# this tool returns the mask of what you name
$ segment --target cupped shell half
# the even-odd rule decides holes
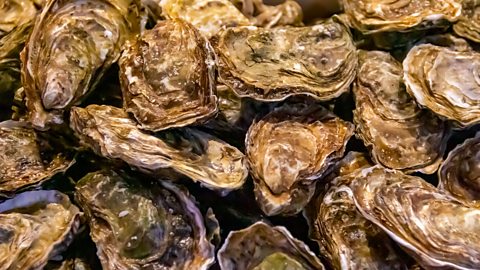
[[[377,165],[370,168],[364,169],[357,173],[351,185],[351,190],[357,207],[364,217],[383,229],[393,239],[407,251],[423,267],[427,269],[477,269],[480,262],[480,209],[469,207],[439,190],[419,177],[406,175],[398,171],[385,169]]]
[[[99,171],[88,174],[78,182],[76,189],[76,197],[88,217],[93,241],[97,246],[97,253],[104,269],[119,270],[164,269],[207,269],[214,262],[214,246],[208,242],[203,218],[192,197],[175,185],[164,182],[160,183],[156,182],[150,185],[143,185],[140,179],[136,179],[110,171]]]
[[[60,255],[70,244],[80,228],[81,214],[78,208],[70,202],[68,196],[57,191],[51,190],[40,190],[21,193],[13,198],[0,203],[0,269],[4,270],[17,269],[30,269],[40,270],[47,264],[48,260]]]
[[[476,0],[462,0],[462,14],[457,23],[453,27],[454,32],[458,35],[478,43],[480,43],[480,1]]]
[[[272,28],[272,27],[288,25],[293,26],[302,26],[303,14],[302,7],[295,0],[287,0],[277,5],[272,5],[264,4],[264,0],[229,0],[233,2],[252,23],[254,25],[266,28]]]
[[[403,256],[399,254],[398,249],[394,243],[382,229],[363,217],[356,207],[348,187],[351,183],[355,172],[371,166],[367,158],[364,154],[356,152],[350,152],[345,158],[338,162],[332,174],[336,176],[327,185],[327,189],[323,192],[318,192],[305,209],[304,214],[309,224],[309,237],[317,242],[321,250],[321,254],[325,256],[330,265],[334,269],[407,269]]]
[[[462,9],[460,2],[456,0],[343,0],[344,11],[348,15],[349,20],[353,27],[365,34],[384,32],[393,32],[398,31],[403,32],[415,29],[426,29],[445,25],[449,22],[455,22],[460,17]]]
[[[26,93],[29,118],[35,128],[43,130],[48,129],[51,125],[63,123],[63,111],[81,102],[82,98],[92,90],[112,63],[118,60],[123,43],[133,34],[140,30],[140,22],[139,15],[135,0],[49,0],[36,20],[33,30],[22,54],[22,79]]]
[[[343,156],[347,142],[353,134],[354,125],[338,118],[319,105],[303,103],[287,104],[276,109],[251,126],[246,136],[246,153],[251,173],[254,179],[255,187],[255,197],[261,208],[268,215],[289,215],[299,213],[313,195],[317,179],[323,176],[332,163]]]
[[[480,205],[480,133],[476,133],[478,134],[473,138],[468,139],[451,151],[439,170],[439,184],[438,188],[448,193],[457,199],[468,205],[479,207]]]
[[[302,242],[293,237],[288,230],[284,227],[279,226],[273,227],[263,222],[257,222],[249,227],[242,230],[230,232],[223,245],[220,249],[217,256],[221,270],[247,270],[252,269],[256,270],[279,269],[284,269],[323,270],[324,267],[321,262],[309,248]]]
[[[161,0],[160,3],[162,10],[164,16],[169,19],[182,19],[190,23],[202,33],[205,37],[209,39],[225,28],[244,25],[251,25],[251,22],[228,0],[184,0],[180,1],[176,0]]]
[[[445,150],[449,132],[445,124],[435,115],[429,111],[420,109],[406,91],[402,78],[403,72],[402,65],[386,52],[376,51],[359,51],[359,71],[353,90],[355,97],[354,121],[357,129],[357,134],[370,149],[376,162],[386,167],[411,172],[418,171],[430,174],[435,172],[442,161],[443,154]]]
[[[185,128],[181,130],[166,131],[155,135],[140,130],[134,121],[129,118],[127,113],[122,109],[104,105],[90,105],[86,108],[73,107],[71,111],[70,125],[80,139],[96,153],[110,159],[119,159],[146,173],[156,175],[162,175],[170,170],[188,177],[211,189],[227,192],[241,187],[245,181],[248,173],[244,156],[238,149],[208,134],[192,128]]]
[[[38,186],[56,174],[65,171],[73,162],[68,156],[59,152],[50,145],[47,139],[37,135],[33,128],[22,122],[8,120],[0,123],[0,195],[6,196],[10,196],[19,190]]]
[[[233,89],[240,97],[249,97],[264,101],[279,101],[293,95],[308,95],[320,100],[331,100],[348,91],[349,87],[355,76],[355,71],[357,64],[356,50],[349,32],[348,28],[332,19],[330,19],[308,27],[289,27],[285,26],[268,29],[250,26],[229,28],[222,32],[215,41],[215,49],[218,56],[219,67],[219,81]]]
[[[217,99],[214,93],[216,86],[214,54],[209,42],[190,24],[178,19],[161,21],[152,29],[146,31],[140,36],[129,44],[121,56],[119,63],[124,106],[127,112],[131,112],[139,123],[142,128],[157,131],[173,127],[179,127],[200,122],[213,115],[217,109]]]
[[[480,123],[480,79],[478,73],[480,66],[480,53],[472,51],[455,51],[449,48],[437,46],[429,44],[425,44],[413,47],[403,62],[404,78],[407,90],[415,99],[417,103],[429,109],[435,113],[447,119],[454,121],[454,123],[462,127]]]

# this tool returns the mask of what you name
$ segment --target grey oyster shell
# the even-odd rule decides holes
[[[273,227],[261,221],[255,223],[249,227],[238,231],[231,231],[217,255],[221,270],[246,270],[250,269],[259,270],[276,269],[315,270],[323,270],[324,268],[321,262],[309,248],[302,242],[294,238],[286,228],[279,226]]]

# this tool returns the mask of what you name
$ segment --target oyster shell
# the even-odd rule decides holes
[[[37,10],[32,0],[2,0],[0,3],[0,37],[6,34],[11,31],[17,26],[32,20],[36,16]]]
[[[371,166],[365,155],[357,152],[351,152],[339,163],[333,174],[337,176],[329,185],[327,191],[316,195],[305,209],[304,214],[309,224],[310,232],[310,238],[316,241],[333,269],[407,269],[404,258],[396,251],[394,243],[383,230],[364,218],[357,209],[348,187],[354,178],[350,175],[354,172]]]
[[[25,123],[13,121],[0,122],[0,195],[9,196],[18,190],[40,185],[57,173],[64,172],[73,162],[67,156],[52,149],[47,140],[38,136],[32,128],[28,127]]]
[[[447,119],[452,120],[459,126],[469,126],[480,122],[480,81],[477,74],[480,61],[480,54],[473,51],[455,51],[449,48],[436,46],[429,44],[425,44],[413,47],[406,57],[403,63],[404,73],[404,78],[407,90],[416,100],[421,105],[426,107],[435,113]]]
[[[140,20],[135,0],[49,0],[37,19],[33,30],[22,54],[22,80],[24,84],[30,120],[35,128],[43,130],[48,129],[50,124],[59,124],[63,122],[62,115],[63,110],[79,103],[83,97],[93,89],[106,71],[119,57],[121,46],[130,35],[140,30]]]
[[[138,129],[135,122],[128,118],[128,114],[121,109],[109,106],[90,105],[86,108],[73,107],[71,111],[70,125],[80,139],[98,154],[111,159],[119,159],[144,172],[155,175],[162,174],[169,169],[186,176],[211,189],[227,192],[241,187],[245,181],[248,174],[243,155],[239,150],[208,134],[191,128],[160,133],[155,136]]]
[[[466,204],[478,207],[480,204],[480,169],[479,165],[480,153],[480,133],[477,133],[475,137],[466,140],[449,153],[447,158],[440,168],[438,173],[439,177],[439,183],[438,188],[446,192]]]
[[[461,4],[455,0],[343,0],[344,11],[348,15],[350,23],[353,27],[365,34],[369,34],[381,32],[392,32],[399,31],[401,32],[422,29],[426,29],[445,25],[449,22],[455,22],[460,17],[462,9]]]
[[[175,185],[166,182],[156,183],[152,185],[142,185],[139,180],[118,174],[112,171],[101,171],[88,174],[78,182],[76,189],[76,197],[89,219],[92,238],[97,246],[97,253],[104,269],[123,269],[127,270],[148,269],[207,269],[214,261],[214,246],[210,244],[206,238],[206,231],[203,218],[192,197]]]
[[[263,0],[231,0],[254,25],[266,28],[271,28],[277,26],[291,25],[292,26],[302,26],[303,13],[300,5],[295,1],[291,0],[287,0],[277,5],[267,5],[263,3]]]
[[[43,269],[49,259],[61,254],[71,243],[80,226],[80,220],[81,214],[76,206],[72,204],[67,196],[57,191],[52,190],[46,191],[31,191],[22,193],[13,198],[3,202],[0,205],[0,269]]]
[[[177,18],[182,19],[190,23],[200,31],[203,35],[209,39],[215,35],[221,30],[229,27],[245,25],[251,25],[250,21],[228,0],[184,0],[180,1],[176,0],[161,0],[160,5],[161,5],[164,16],[170,19],[174,19]]]
[[[254,179],[255,187],[254,191],[256,199],[264,213],[270,216],[279,214],[290,215],[300,212],[314,194],[316,179],[322,177],[331,164],[337,159],[342,157],[347,143],[353,133],[353,125],[338,118],[319,105],[313,104],[299,103],[285,105],[276,109],[251,126],[246,136],[246,154],[251,173]]]
[[[351,190],[357,207],[363,216],[380,227],[412,256],[416,259],[421,266],[427,269],[477,269],[480,262],[480,225],[478,221],[480,217],[480,210],[468,207],[436,188],[419,177],[405,175],[399,171],[385,169],[377,165],[377,166],[361,170],[351,184]]]
[[[289,269],[302,270],[311,270],[315,269],[320,270],[325,268],[321,262],[310,250],[304,243],[294,238],[286,228],[280,226],[272,227],[263,222],[258,222],[242,230],[230,232],[222,247],[220,249],[217,256],[221,270],[246,270],[250,269],[259,270],[276,269],[285,270]]]
[[[258,100],[267,101],[279,101],[293,95],[308,95],[320,100],[331,100],[348,91],[349,87],[355,76],[355,69],[357,65],[356,50],[347,28],[334,20],[330,19],[313,26],[305,27],[278,27],[271,29],[250,26],[228,28],[220,34],[214,46],[218,56],[219,81],[233,89],[240,97],[251,97]]]
[[[359,67],[357,79],[353,89],[355,97],[356,108],[354,112],[354,120],[357,130],[357,136],[361,138],[367,147],[371,148],[372,156],[376,162],[386,167],[411,172],[418,171],[429,174],[434,173],[441,163],[449,133],[444,123],[429,111],[420,109],[406,91],[402,79],[403,72],[402,65],[386,52],[376,51],[359,51]]]
[[[161,21],[151,30],[147,30],[139,37],[128,45],[119,61],[124,105],[125,110],[132,113],[143,129],[157,131],[173,127],[179,127],[203,121],[213,115],[217,109],[217,99],[214,93],[216,87],[215,78],[214,52],[209,43],[191,24],[180,20]]]
[[[480,42],[480,1],[476,0],[462,0],[462,13],[457,23],[453,27],[454,32],[458,35],[464,37],[468,39],[476,42]]]

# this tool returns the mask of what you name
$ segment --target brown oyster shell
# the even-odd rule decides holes
[[[161,0],[160,3],[162,10],[164,16],[169,19],[179,18],[190,23],[200,31],[205,37],[210,38],[215,35],[221,30],[230,27],[245,25],[251,25],[251,22],[228,0],[184,0],[180,1],[176,0]]]
[[[454,32],[458,35],[478,43],[480,40],[480,1],[476,0],[462,0],[462,13],[457,23],[453,27]]]
[[[73,161],[67,156],[58,152],[58,149],[53,150],[52,148],[44,138],[40,138],[33,129],[24,123],[13,121],[0,122],[0,195],[9,196],[19,190],[38,186],[58,173],[63,172],[73,164]]]
[[[381,228],[406,251],[423,267],[427,269],[477,269],[480,262],[480,210],[475,208],[471,208],[461,203],[452,197],[442,192],[419,177],[406,175],[398,171],[385,169],[377,165],[370,168],[364,169],[357,173],[351,185],[351,190],[357,207],[363,216]]]
[[[51,190],[47,191],[41,190],[39,191],[30,191],[18,194],[16,197],[0,203],[0,233],[1,237],[0,252],[0,269],[30,269],[40,270],[47,264],[48,260],[60,255],[69,246],[79,229],[81,214],[78,208],[70,202],[68,196],[57,191]]]
[[[323,255],[324,255],[333,269],[407,269],[404,258],[398,251],[394,243],[383,230],[364,218],[356,208],[352,195],[348,187],[351,183],[355,172],[371,166],[367,158],[363,153],[351,152],[338,163],[332,174],[337,176],[328,184],[327,191],[316,194],[305,209],[304,214],[309,224],[309,237],[317,242]]]
[[[381,32],[391,32],[400,31],[400,32],[418,29],[425,29],[444,25],[448,22],[455,22],[460,17],[462,9],[461,4],[455,0],[343,0],[344,12],[348,15],[350,23],[353,27],[365,34],[369,34]]]
[[[75,196],[89,219],[91,237],[97,246],[97,253],[104,269],[127,270],[154,269],[191,269],[206,270],[214,261],[214,246],[208,242],[203,218],[192,197],[185,191],[176,186],[165,181],[151,185],[142,184],[142,179],[138,179],[111,171],[99,171],[88,174],[77,183]]]
[[[218,57],[219,81],[233,89],[240,97],[249,97],[264,101],[279,101],[293,95],[308,95],[323,101],[335,98],[348,91],[349,87],[355,76],[355,71],[357,64],[356,50],[347,28],[334,20],[330,19],[313,26],[305,27],[289,27],[285,26],[268,29],[251,26],[228,28],[220,34],[214,45]]]
[[[0,4],[0,37],[6,34],[12,30],[17,26],[32,20],[36,17],[37,10],[32,0],[3,0]]]
[[[71,111],[70,126],[81,140],[96,153],[110,159],[120,159],[143,172],[154,175],[164,175],[168,170],[186,176],[209,188],[223,192],[227,192],[241,187],[245,181],[248,174],[243,153],[221,140],[201,131],[189,128],[181,130],[167,131],[153,135],[139,129],[134,121],[130,119],[124,110],[110,106],[90,105],[85,108],[74,107]]]
[[[480,80],[478,74],[478,66],[480,62],[480,54],[473,51],[455,51],[449,48],[436,46],[429,44],[424,44],[412,48],[403,62],[405,84],[409,93],[414,97],[418,104],[426,107],[435,113],[445,118],[453,121],[458,125],[462,127],[480,123]]]
[[[355,97],[356,108],[354,112],[354,120],[357,130],[356,134],[371,150],[372,156],[377,163],[389,168],[402,170],[406,172],[413,172],[418,171],[429,174],[434,173],[441,163],[449,133],[445,124],[431,112],[420,109],[406,91],[402,79],[403,72],[402,65],[386,52],[376,51],[359,51],[359,67],[358,74],[353,90]]]
[[[257,201],[264,213],[270,216],[279,214],[290,215],[300,212],[314,194],[316,179],[321,178],[332,163],[337,159],[342,157],[347,143],[353,133],[353,125],[338,118],[319,105],[313,104],[299,103],[285,105],[276,109],[251,126],[246,137],[246,154],[251,174],[254,179],[255,187],[254,192]]]
[[[284,268],[276,268],[268,267],[263,263],[270,258],[275,261],[273,256],[284,255],[291,264],[296,263],[297,268],[293,269],[318,270],[325,269],[321,262],[309,248],[302,242],[293,237],[285,227],[278,226],[273,227],[261,221],[255,223],[249,227],[242,230],[234,231],[230,232],[222,247],[220,249],[217,256],[221,270],[276,269],[282,269]],[[287,267],[286,269],[292,269]]]
[[[480,133],[477,133],[475,137],[466,140],[451,151],[439,170],[438,174],[439,178],[439,189],[446,192],[464,203],[468,205],[479,207],[480,205]]]
[[[120,79],[122,87],[124,107],[127,112],[131,112],[140,124],[141,128],[156,131],[176,127],[180,127],[201,122],[213,115],[217,109],[217,99],[214,94],[216,86],[214,57],[214,53],[209,43],[191,24],[177,19],[173,20],[161,21],[152,29],[144,32],[135,40],[127,45],[119,61],[120,69]]]
[[[264,0],[231,0],[254,25],[266,28],[272,28],[272,27],[288,25],[295,26],[302,26],[303,14],[301,6],[295,1],[291,0],[287,0],[277,5],[272,5],[264,4]]]
[[[29,115],[29,120],[36,129],[45,130],[51,126],[63,123],[63,112],[74,105],[78,105],[86,95],[93,90],[109,67],[119,59],[122,44],[132,35],[140,31],[141,23],[136,0],[49,0],[36,20],[34,27],[21,56],[22,64],[22,80],[26,95],[26,103]]]

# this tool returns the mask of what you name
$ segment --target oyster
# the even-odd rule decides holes
[[[63,172],[72,164],[72,160],[65,155],[54,150],[47,140],[37,135],[34,130],[26,125],[25,123],[13,121],[0,122],[0,195],[9,196],[15,191],[26,188],[39,185],[59,172]]]
[[[444,123],[429,111],[420,109],[408,94],[402,81],[403,70],[402,65],[386,52],[374,51],[359,51],[359,67],[357,79],[353,89],[355,97],[356,108],[354,112],[354,119],[357,129],[357,136],[361,138],[367,147],[371,149],[372,155],[376,162],[386,167],[411,172],[418,171],[429,174],[434,173],[442,161],[443,154],[445,150],[448,137],[448,132]]]
[[[365,34],[369,34],[381,32],[393,32],[398,31],[402,32],[422,29],[426,29],[445,25],[449,22],[455,22],[460,17],[462,9],[461,4],[456,0],[343,0],[344,11],[348,16],[350,24],[355,28]]]
[[[222,247],[220,249],[217,256],[221,270],[266,270],[270,269],[287,270],[291,269],[300,270],[320,270],[325,268],[321,262],[310,250],[304,243],[294,238],[286,228],[280,226],[272,227],[263,222],[258,222],[242,230],[230,232]]]
[[[468,39],[476,42],[480,42],[480,1],[476,0],[462,0],[462,14],[457,23],[453,27],[454,32],[458,35],[464,37]]]
[[[245,25],[251,25],[250,21],[228,0],[184,0],[180,1],[176,0],[161,0],[160,4],[164,16],[170,19],[178,18],[186,21],[190,23],[200,31],[200,33],[209,39],[215,35],[221,30],[229,27]]]
[[[239,150],[208,134],[191,128],[160,133],[155,136],[141,131],[133,120],[129,119],[127,113],[121,109],[109,106],[90,105],[86,108],[73,107],[71,111],[70,125],[80,139],[98,154],[111,159],[120,159],[144,172],[155,175],[162,174],[169,169],[186,176],[212,189],[227,192],[241,187],[245,181],[248,174],[243,155]]]
[[[459,126],[469,126],[480,122],[480,83],[477,72],[480,62],[480,54],[473,51],[455,51],[449,48],[436,46],[429,44],[425,44],[413,47],[406,57],[403,63],[405,83],[407,87],[407,91],[414,97],[419,104],[428,108],[435,113],[447,119],[452,120]]]
[[[79,103],[84,96],[94,88],[105,72],[119,57],[121,46],[130,35],[140,30],[140,19],[135,0],[49,0],[36,21],[31,35],[22,54],[22,79],[26,94],[30,120],[35,128],[43,130],[48,129],[50,124],[59,124],[63,122],[62,115],[63,110]]]
[[[143,185],[139,180],[110,171],[101,171],[88,174],[77,183],[76,197],[89,219],[92,237],[97,246],[97,253],[104,269],[123,269],[127,270],[148,269],[207,269],[214,262],[214,246],[208,242],[203,217],[196,206],[192,197],[175,185],[164,182]]]
[[[305,27],[278,27],[271,29],[266,29],[252,26],[228,28],[220,34],[214,46],[218,56],[219,67],[219,81],[233,89],[240,97],[251,97],[258,100],[267,101],[279,101],[293,95],[308,95],[324,101],[333,99],[348,91],[349,87],[355,76],[355,70],[357,63],[356,50],[347,28],[334,20],[330,19],[313,26]]]
[[[31,191],[22,193],[13,198],[3,202],[0,205],[0,236],[1,241],[0,250],[0,269],[43,269],[49,259],[53,258],[59,255],[69,246],[78,230],[80,225],[81,214],[76,206],[72,204],[67,196],[57,191],[52,190],[42,191]]]
[[[246,154],[251,173],[254,179],[255,187],[254,191],[256,199],[264,213],[270,216],[279,214],[290,215],[300,212],[314,194],[316,180],[321,177],[335,160],[342,157],[347,143],[353,133],[353,125],[338,118],[319,105],[303,103],[285,105],[276,109],[251,126],[246,136]]]
[[[2,0],[0,3],[0,36],[2,36],[13,30],[17,26],[32,20],[36,15],[37,11],[34,2],[31,0]]]
[[[439,171],[439,189],[444,191],[468,205],[476,206],[480,206],[480,169],[479,165],[480,153],[480,133],[479,133],[473,138],[467,139],[463,144],[459,145],[449,153],[447,158],[440,168]]]
[[[383,229],[393,239],[407,251],[423,267],[427,269],[477,269],[480,262],[480,225],[478,221],[480,217],[480,210],[468,207],[436,188],[419,177],[405,175],[399,171],[385,169],[377,165],[377,166],[361,170],[355,177],[351,185],[351,190],[357,207],[363,216]]]
[[[333,269],[407,269],[403,257],[396,251],[394,243],[385,232],[362,216],[356,207],[348,187],[354,178],[350,175],[355,172],[371,165],[363,154],[356,152],[350,152],[340,163],[334,174],[338,176],[330,183],[327,191],[316,195],[305,209],[304,213],[309,223],[310,237],[318,243],[322,252],[326,257]]]
[[[181,20],[168,20],[159,22],[152,30],[148,30],[127,46],[119,61],[124,105],[127,112],[131,112],[144,129],[157,131],[173,127],[179,127],[200,122],[214,114],[217,109],[217,100],[214,94],[215,88],[215,76],[214,53],[208,41],[190,24]]]
[[[287,0],[277,5],[265,5],[262,0],[231,0],[254,25],[266,28],[271,28],[277,26],[289,25],[294,26],[302,26],[303,13],[300,5],[295,1],[291,0]]]

